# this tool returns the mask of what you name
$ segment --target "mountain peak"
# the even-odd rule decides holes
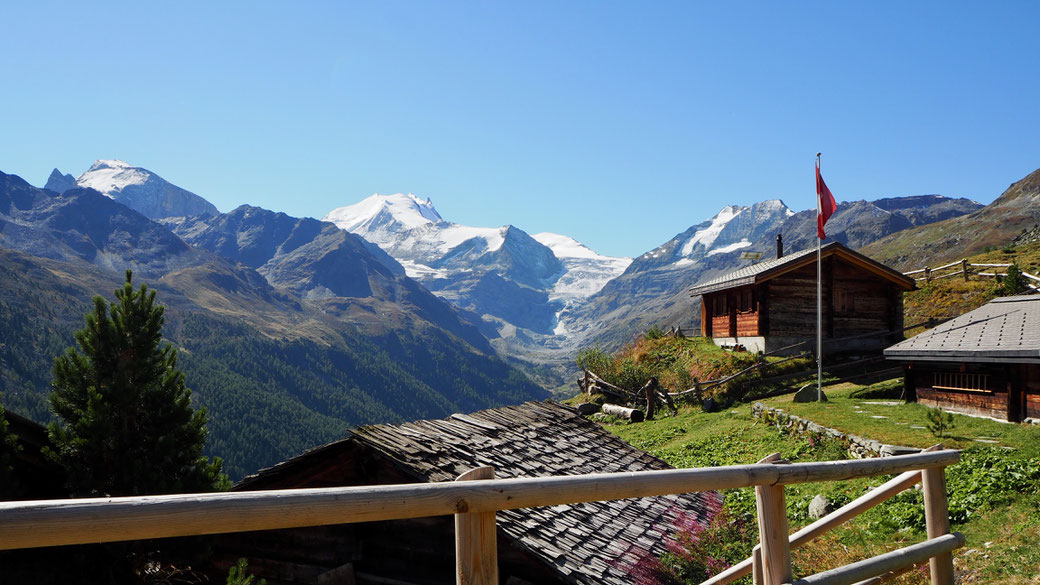
[[[61,173],[58,168],[54,168],[49,176],[44,188],[59,193],[63,193],[68,190],[77,186],[75,178],[71,175]]]
[[[134,166],[121,160],[115,159],[105,160],[107,159],[96,159],[87,172],[102,170],[106,169],[121,170],[131,169],[135,168]]]
[[[376,193],[355,204],[334,209],[321,219],[334,223],[341,228],[351,232],[365,223],[394,221],[404,227],[409,229],[444,221],[433,205],[432,200],[428,197],[424,200],[411,193],[405,194],[400,193],[387,195]]]
[[[76,187],[91,188],[135,210],[152,219],[194,215],[215,215],[219,213],[216,207],[202,197],[174,185],[149,170],[134,166],[119,159],[97,159],[90,168],[76,179]]]

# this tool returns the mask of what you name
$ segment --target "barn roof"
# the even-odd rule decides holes
[[[727,289],[759,283],[807,265],[813,265],[816,260],[816,249],[806,249],[786,255],[780,258],[766,261],[744,267],[714,279],[694,285],[689,291],[691,296],[701,295]],[[915,281],[899,272],[849,248],[838,242],[832,242],[822,246],[821,253],[822,257],[837,256],[845,260],[894,283],[907,290],[914,290]]]
[[[995,362],[1027,362],[1040,363],[1040,295],[996,298],[983,306],[883,350],[886,358],[896,360],[948,361],[952,359],[960,361]]]
[[[522,405],[486,410],[466,415],[456,414],[446,419],[365,426],[354,431],[351,437],[310,452],[253,476],[285,472],[285,466],[300,465],[299,459],[328,455],[350,443],[374,449],[385,460],[421,482],[454,481],[460,474],[480,466],[494,466],[496,478],[508,478],[669,469],[665,462],[628,444],[577,413],[574,409],[554,402],[530,402]],[[497,513],[499,531],[516,546],[525,549],[570,582],[580,584],[631,584],[652,555],[659,556],[667,552],[666,542],[678,529],[705,525],[722,504],[717,491],[690,494],[501,511]]]

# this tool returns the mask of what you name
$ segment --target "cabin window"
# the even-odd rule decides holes
[[[854,311],[853,295],[849,290],[845,289],[835,288],[833,294],[833,309],[836,314],[852,314]]]
[[[990,392],[988,385],[988,374],[957,372],[934,372],[933,385],[933,389],[953,390],[976,392]]]
[[[725,293],[713,296],[713,316],[728,316],[727,295]]]
[[[738,292],[739,298],[739,312],[750,312],[754,311],[754,297],[752,289],[748,288]]]

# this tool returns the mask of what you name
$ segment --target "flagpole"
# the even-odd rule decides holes
[[[819,230],[817,236],[817,351],[817,364],[818,374],[817,378],[818,402],[822,402],[822,258],[822,240],[819,236]],[[817,153],[817,159],[816,163],[818,216],[822,215],[822,196],[820,192],[819,178],[820,174],[820,161],[821,153]]]

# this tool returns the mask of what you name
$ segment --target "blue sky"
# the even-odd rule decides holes
[[[53,167],[78,176],[97,158],[121,158],[206,197],[224,211],[245,203],[312,218],[375,193],[410,192],[430,197],[445,219],[478,226],[513,224],[531,233],[550,231],[573,236],[601,253],[632,256],[645,252],[729,205],[779,197],[796,210],[814,207],[814,153],[823,151],[823,173],[838,201],[930,193],[992,201],[1012,182],[1040,167],[1040,90],[1039,2],[880,2],[299,2],[54,3],[6,2],[1,8],[0,169],[41,186]]]

